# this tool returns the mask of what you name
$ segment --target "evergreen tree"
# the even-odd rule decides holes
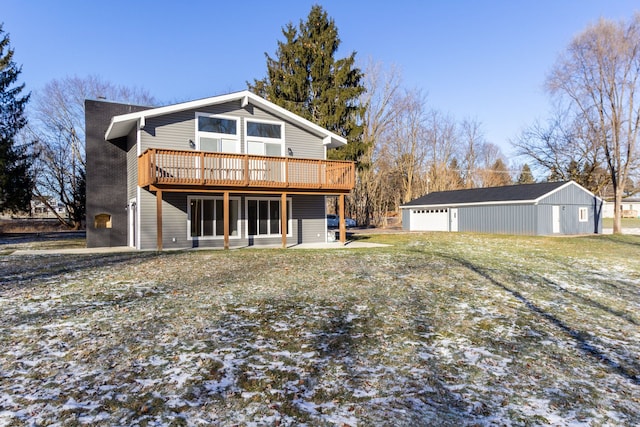
[[[507,167],[502,159],[498,158],[495,161],[487,172],[483,184],[484,187],[491,187],[504,186],[512,184],[512,178]]]
[[[332,157],[360,161],[366,149],[362,136],[363,129],[361,123],[363,108],[358,102],[358,98],[365,90],[361,82],[363,75],[355,65],[355,51],[343,59],[336,59],[335,54],[340,44],[337,27],[320,5],[314,5],[311,10],[305,23],[301,20],[297,28],[291,23],[282,29],[285,40],[279,41],[275,59],[265,53],[267,60],[267,77],[261,80],[254,80],[254,84],[248,84],[249,89],[268,100],[311,121],[316,124],[346,138],[350,144],[337,150],[332,150]]]
[[[16,141],[16,135],[26,124],[24,109],[30,95],[19,96],[24,88],[24,84],[15,86],[15,84],[22,69],[13,62],[14,51],[10,46],[9,34],[4,33],[2,24],[0,24],[0,212],[9,211],[13,212],[30,210],[31,191],[33,184],[30,174],[31,159],[24,146],[19,146]]]
[[[521,171],[517,179],[517,184],[528,184],[535,183],[535,180],[532,174],[532,172],[528,164],[525,163],[522,167]]]
[[[449,185],[451,189],[459,189],[464,187],[464,180],[460,171],[460,167],[459,167],[457,159],[454,157],[450,162],[448,169],[449,177]]]

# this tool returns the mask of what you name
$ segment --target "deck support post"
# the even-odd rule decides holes
[[[157,250],[162,252],[163,248],[163,239],[162,228],[163,230],[162,221],[162,205],[163,199],[162,190],[156,189],[156,199],[157,221]]]
[[[287,218],[288,220],[287,211],[287,194],[283,192],[281,195],[281,214],[280,212],[281,220],[281,224],[282,246],[283,249],[287,247]]]
[[[346,242],[346,236],[345,213],[345,195],[340,193],[339,198],[339,234],[340,242],[344,245]]]
[[[223,217],[224,239],[224,249],[227,250],[229,249],[229,210],[229,192],[225,191],[223,194]]]

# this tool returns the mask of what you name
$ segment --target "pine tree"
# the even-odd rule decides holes
[[[517,184],[528,184],[535,183],[535,179],[534,178],[531,170],[528,164],[525,163],[522,167],[522,168],[517,180]]]
[[[265,53],[267,60],[267,77],[261,80],[254,80],[254,84],[248,84],[250,90],[272,102],[309,120],[318,125],[346,138],[350,144],[337,150],[332,150],[332,157],[360,161],[366,150],[362,137],[361,117],[364,110],[357,100],[365,90],[361,82],[363,75],[355,65],[355,52],[342,59],[334,58],[340,42],[334,20],[329,18],[321,6],[315,5],[311,9],[306,22],[301,21],[297,28],[291,23],[282,29],[285,40],[279,41],[275,59]]]
[[[19,96],[24,89],[24,85],[15,85],[21,70],[13,61],[14,50],[10,48],[10,39],[8,34],[4,33],[2,24],[0,24],[0,212],[9,211],[13,212],[22,211],[28,211],[30,207],[31,191],[33,184],[32,178],[29,173],[31,164],[31,159],[24,146],[19,146],[16,142],[16,135],[26,124],[24,109],[30,95]]]

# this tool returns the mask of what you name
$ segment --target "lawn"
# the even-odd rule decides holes
[[[553,238],[434,233],[362,236],[369,241],[394,245],[386,248],[323,250],[281,250],[277,249],[51,256],[0,255],[0,425],[342,425],[640,425],[640,239],[638,235]]]
[[[640,229],[640,218],[621,218],[621,222],[623,230],[632,228],[636,229]],[[603,218],[603,228],[613,228],[613,218]]]

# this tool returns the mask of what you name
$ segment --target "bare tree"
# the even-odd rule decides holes
[[[63,224],[75,229],[80,228],[85,212],[85,197],[84,100],[104,98],[120,102],[126,102],[144,105],[154,105],[154,100],[145,90],[133,89],[114,85],[94,76],[85,78],[73,77],[51,81],[42,90],[35,94],[35,101],[31,110],[27,136],[33,143],[33,149],[37,156],[34,168],[36,183],[33,196],[45,203],[58,217]],[[68,214],[68,218],[58,213],[51,202],[57,198],[64,206]]]
[[[386,157],[392,161],[395,171],[399,177],[400,202],[405,203],[423,192],[418,189],[421,183],[427,154],[426,145],[426,98],[421,91],[417,90],[412,91],[407,90],[395,98],[393,107],[399,113],[384,136],[385,141],[381,149],[380,155]]]
[[[602,174],[602,168],[604,156],[602,147],[596,143],[597,138],[590,134],[590,127],[586,125],[580,116],[571,116],[565,111],[557,111],[545,124],[539,121],[522,131],[518,139],[512,142],[519,154],[529,158],[533,160],[534,168],[547,175],[549,180],[574,180],[599,195],[609,182],[608,176]]]
[[[479,163],[478,174],[481,187],[492,187],[511,184],[512,180],[509,169],[507,168],[503,153],[499,146],[486,142],[481,146],[481,150],[479,154]]]
[[[387,191],[384,187],[387,182],[383,177],[387,175],[389,165],[380,160],[380,148],[384,134],[388,131],[398,114],[394,100],[400,90],[401,74],[395,66],[384,68],[382,64],[369,60],[364,73],[364,85],[367,91],[360,97],[360,103],[364,106],[363,125],[363,139],[368,150],[362,157],[361,165],[365,166],[359,169],[355,188],[348,200],[348,207],[360,225],[369,225],[371,218],[376,225],[386,225],[386,214],[389,208],[389,199],[386,195]]]
[[[454,185],[449,172],[449,167],[457,152],[458,148],[458,142],[456,122],[450,115],[446,115],[437,110],[431,110],[428,115],[426,121],[425,142],[428,148],[428,171],[429,191],[443,191],[452,189]]]
[[[639,88],[640,66],[640,14],[636,14],[628,23],[601,19],[574,38],[567,50],[558,60],[547,79],[547,87],[551,94],[566,100],[571,111],[583,121],[589,134],[597,145],[603,149],[607,169],[615,197],[614,210],[614,233],[621,233],[621,199],[631,171],[637,166],[637,141],[640,128],[640,111],[636,93]]]
[[[464,119],[460,126],[461,132],[460,136],[461,140],[462,149],[464,153],[461,173],[465,188],[474,188],[480,185],[479,167],[478,163],[484,144],[486,143],[480,122],[469,119]]]

